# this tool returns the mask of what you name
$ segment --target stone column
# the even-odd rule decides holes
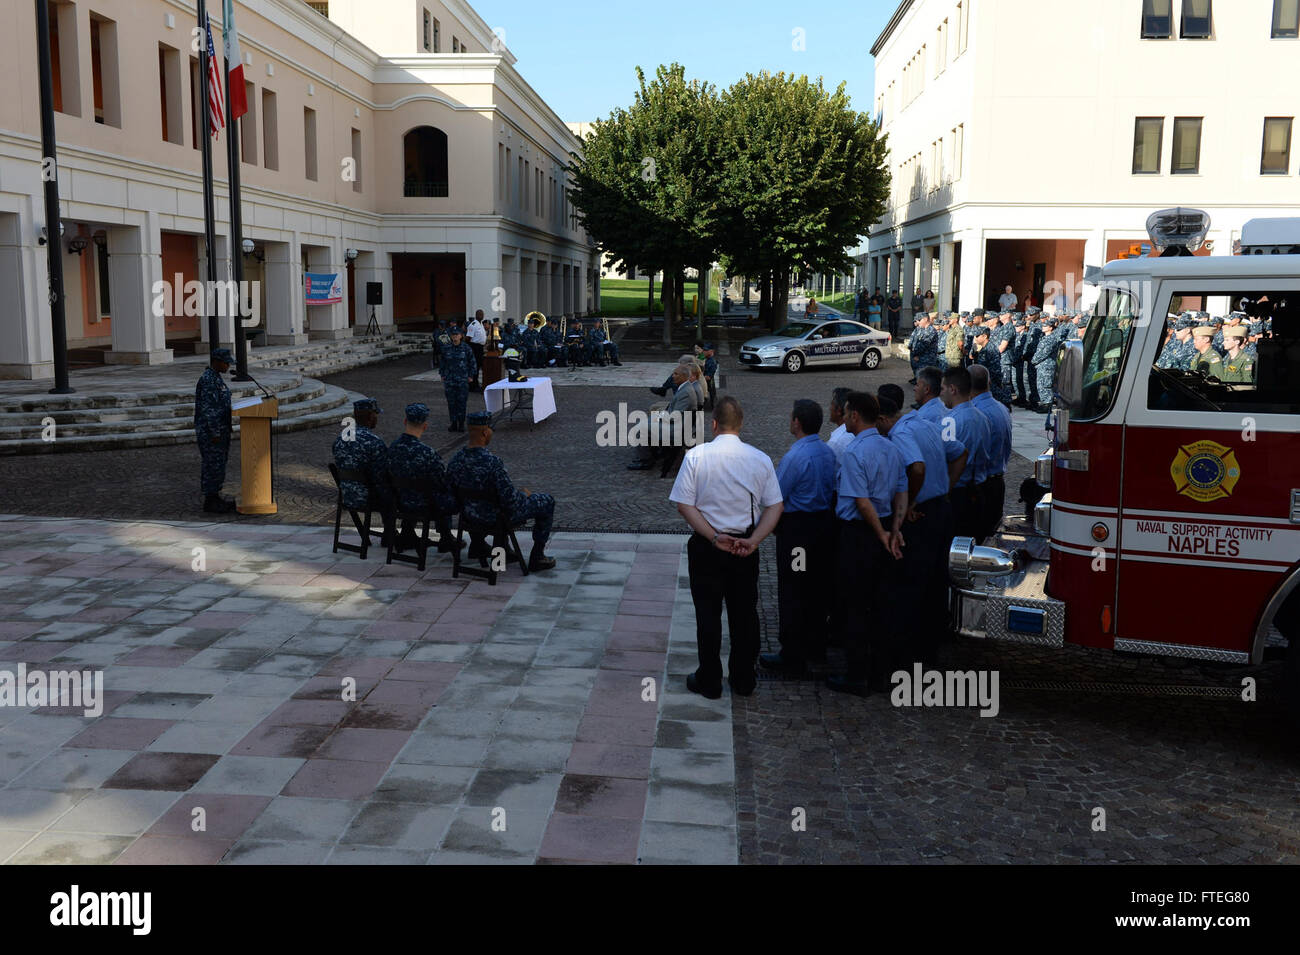
[[[501,260],[499,246],[494,242],[474,242],[466,256],[466,315],[472,317],[477,309],[482,309],[486,319],[497,318],[504,320],[506,314],[493,312],[494,290],[501,286]]]
[[[920,254],[920,275],[918,283],[921,286],[923,294],[932,288],[933,280],[933,260],[932,251],[933,247],[929,245],[923,245]]]
[[[354,263],[353,275],[356,286],[354,299],[355,303],[354,327],[363,330],[368,326],[372,308],[367,303],[367,284],[373,282],[379,282],[384,287],[383,304],[374,307],[376,321],[382,335],[395,330],[393,303],[391,295],[391,259],[387,253],[361,251]]]
[[[25,209],[17,213],[0,213],[0,315],[7,316],[0,324],[0,379],[44,379],[53,377],[51,322],[45,247],[37,244],[38,227],[35,212],[40,205],[41,187],[34,174],[29,183],[31,194],[24,199]],[[57,222],[53,230],[57,237]]]
[[[304,306],[308,324],[308,340],[340,340],[352,337],[353,329],[348,325],[346,311],[346,289],[343,301],[336,304]],[[345,269],[343,254],[339,242],[327,246],[307,246],[309,270],[315,273],[343,273]]]
[[[266,341],[267,345],[302,345],[308,340],[304,325],[304,308],[301,266],[297,253],[298,243],[296,233],[291,242],[264,242],[263,247],[265,256],[264,271],[266,279],[262,290],[263,308],[265,315]]]
[[[174,354],[166,345],[164,316],[160,307],[155,315],[153,290],[156,282],[162,282],[161,235],[157,213],[145,213],[142,226],[112,226],[107,229],[112,347],[105,355],[105,363],[142,364],[171,363]],[[95,254],[93,244],[86,254]]]
[[[939,288],[936,300],[936,308],[941,311],[952,311],[954,307],[952,291],[955,260],[955,243],[951,241],[944,241],[939,244]]]
[[[984,248],[985,242],[982,229],[973,229],[961,233],[962,251],[959,310],[970,310],[983,307],[984,285]]]
[[[911,302],[917,286],[916,278],[919,250],[908,250],[903,253],[903,269],[901,279],[901,289],[900,294],[903,301],[903,312],[908,318],[909,322],[914,324],[915,320]]]

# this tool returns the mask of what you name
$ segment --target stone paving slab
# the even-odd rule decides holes
[[[695,641],[689,593],[676,585],[643,583],[658,574],[677,582],[685,573],[684,537],[629,534],[557,534],[555,573],[507,574],[497,584],[450,578],[447,558],[432,559],[426,572],[331,553],[328,529],[298,526],[0,517],[0,672],[27,668],[103,674],[102,712],[86,716],[80,700],[0,709],[0,861],[16,863],[249,864],[539,863],[735,862],[737,846],[729,703],[703,701],[684,691],[685,664]],[[193,570],[193,547],[208,548],[206,569]]]

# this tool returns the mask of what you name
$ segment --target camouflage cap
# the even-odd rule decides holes
[[[223,362],[227,364],[234,364],[235,360],[230,350],[226,348],[216,348],[211,353],[210,360]]]
[[[486,411],[478,411],[467,414],[466,423],[471,427],[490,427],[492,423],[492,415]]]
[[[376,413],[381,413],[381,409],[377,400],[373,398],[362,398],[353,402],[353,412],[372,411]]]
[[[426,404],[416,402],[408,405],[405,407],[405,415],[406,421],[415,424],[420,424],[425,422],[429,419],[430,411]]]
[[[1196,327],[1198,321],[1191,315],[1185,312],[1174,324],[1174,330],[1190,329]]]

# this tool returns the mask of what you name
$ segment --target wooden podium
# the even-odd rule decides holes
[[[237,507],[239,513],[254,515],[267,515],[277,513],[278,508],[273,499],[272,472],[272,443],[271,422],[278,417],[278,399],[264,397],[259,403],[234,409],[231,414],[240,420],[241,472],[241,500]]]

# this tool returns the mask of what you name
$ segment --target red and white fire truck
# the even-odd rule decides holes
[[[1056,647],[1064,644],[1240,664],[1258,664],[1278,632],[1289,642],[1285,666],[1292,713],[1300,713],[1300,219],[1257,219],[1243,227],[1240,255],[1194,256],[1209,227],[1209,217],[1195,209],[1158,211],[1147,224],[1160,256],[1113,261],[1087,278],[1100,294],[1083,340],[1065,343],[1059,352],[1052,446],[1037,460],[1036,481],[1049,492],[1036,504],[1032,521],[1008,519],[988,547],[957,537],[949,552],[953,624],[964,635]],[[1224,315],[1242,310],[1267,331],[1258,341],[1253,381],[1229,382],[1200,370],[1181,371],[1158,364],[1169,318],[1187,311]]]

